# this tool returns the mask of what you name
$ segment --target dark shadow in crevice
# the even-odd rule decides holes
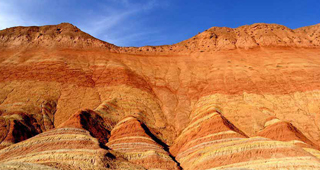
[[[182,170],[184,169],[180,166],[180,164],[170,152],[169,150],[169,146],[161,140],[159,139],[154,135],[152,133],[145,124],[141,123],[141,127],[144,129],[145,133],[149,136],[157,143],[162,146],[165,151],[167,152],[174,162],[176,162],[177,166]]]

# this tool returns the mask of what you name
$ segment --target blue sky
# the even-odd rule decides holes
[[[82,30],[102,40],[121,46],[132,46],[155,45],[173,44],[189,38],[213,26],[223,26],[235,28],[242,25],[247,25],[255,23],[275,23],[284,25],[290,28],[296,28],[320,23],[320,0],[210,0],[0,0],[0,29],[14,26],[49,25],[58,24],[62,22],[68,22],[74,24]]]

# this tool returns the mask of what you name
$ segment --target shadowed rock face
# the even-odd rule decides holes
[[[81,111],[75,114],[65,122],[60,125],[59,127],[68,127],[84,129],[89,131],[91,135],[92,136],[98,139],[101,144],[103,144],[107,143],[108,139],[110,136],[110,132],[106,124],[107,122],[96,113],[94,111],[88,110],[84,110],[86,111]]]
[[[320,169],[320,101],[320,25],[316,25],[293,30],[277,24],[258,24],[243,26],[235,29],[215,27],[209,29],[189,39],[173,45],[136,47],[120,47],[98,40],[70,24],[64,24],[38,27],[15,27],[0,31],[0,169],[169,169],[301,169]]]
[[[261,136],[269,138],[274,140],[285,141],[291,141],[297,145],[301,145],[305,147],[312,147],[316,149],[320,149],[319,148],[316,144],[309,140],[306,136],[302,134],[303,133],[291,124],[292,123],[281,121],[276,118],[271,118],[270,120],[266,122],[265,127],[266,128],[259,132],[258,131],[258,135]]]
[[[76,128],[57,128],[57,129],[45,132],[34,137],[2,149],[0,155],[1,163],[4,168],[10,169],[10,165],[20,164],[24,167],[28,165],[22,163],[31,163],[32,167],[36,168],[41,165],[45,165],[53,168],[62,169],[71,169],[69,170],[78,169],[125,169],[130,167],[138,169],[144,169],[134,165],[120,158],[118,159],[111,153],[107,150],[100,147],[98,140],[92,137],[88,131]]]
[[[155,139],[148,135],[149,131],[145,127],[143,128],[144,125],[140,123],[137,119],[132,117],[128,117],[118,123],[113,129],[111,133],[111,136],[107,145],[111,149],[115,151],[120,153],[126,159],[131,162],[135,164],[141,165],[147,169],[179,169],[176,163],[169,155],[165,150],[161,144],[158,139]]]

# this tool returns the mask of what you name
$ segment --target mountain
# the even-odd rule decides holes
[[[35,27],[14,27],[0,31],[0,169],[152,169],[230,169],[234,168],[253,169],[320,169],[320,24],[292,30],[282,25],[258,23],[237,28],[213,27],[187,40],[171,45],[135,47],[121,47],[96,39],[68,22],[63,24]]]

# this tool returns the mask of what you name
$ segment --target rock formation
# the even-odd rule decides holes
[[[176,163],[169,155],[166,151],[164,147],[168,147],[160,145],[162,142],[155,138],[149,131],[146,126],[142,124],[135,118],[131,117],[127,117],[118,123],[112,130],[110,139],[107,145],[109,148],[122,154],[124,158],[131,162],[135,164],[141,165],[147,169],[179,169]]]
[[[136,47],[119,47],[97,39],[68,23],[63,23],[58,25],[35,27],[14,27],[0,31],[0,169],[152,169],[184,169],[188,170],[201,169],[320,169],[320,24],[292,30],[278,24],[254,24],[235,28],[213,27],[189,39],[173,45]]]

